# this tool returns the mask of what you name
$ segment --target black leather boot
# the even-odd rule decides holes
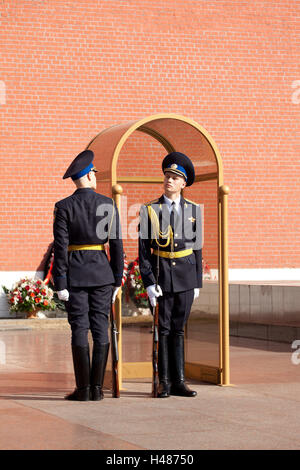
[[[170,394],[172,395],[188,397],[195,397],[197,394],[197,392],[189,389],[185,383],[184,368],[184,336],[174,335],[172,338],[172,363],[173,373],[171,389]]]
[[[160,384],[158,390],[158,398],[165,398],[170,396],[169,368],[168,341],[169,337],[164,335],[159,335],[158,358],[158,371]]]
[[[94,401],[98,401],[104,399],[103,389],[103,385],[106,366],[107,362],[110,343],[100,344],[101,345],[94,346],[93,351],[92,361],[91,376],[91,384],[90,399]]]
[[[66,400],[77,401],[88,401],[90,392],[90,361],[89,346],[82,347],[72,345],[72,353],[74,369],[76,385],[74,392],[64,397]]]

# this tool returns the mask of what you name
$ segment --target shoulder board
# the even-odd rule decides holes
[[[158,198],[156,199],[155,199],[151,201],[144,204],[146,206],[148,206],[155,203],[159,202],[159,198]]]
[[[184,198],[184,200],[197,206],[199,206],[199,204],[186,198]]]

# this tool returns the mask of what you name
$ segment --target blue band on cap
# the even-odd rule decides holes
[[[91,171],[91,170],[94,166],[93,163],[90,163],[87,167],[82,170],[74,175],[71,176],[72,180],[74,180],[78,179],[82,177]]]
[[[174,171],[176,174],[176,172],[180,173],[185,177],[183,178],[187,179],[187,174],[185,168],[181,166],[177,164],[176,163],[176,168],[173,167],[174,164],[169,164],[165,169],[165,171],[170,170]]]

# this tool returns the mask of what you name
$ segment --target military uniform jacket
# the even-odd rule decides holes
[[[170,223],[170,214],[168,206],[164,201],[164,197],[162,195],[160,198],[142,206],[140,212],[139,239],[139,263],[141,275],[145,288],[156,283],[157,267],[157,255],[153,254],[153,250],[158,250],[158,243],[160,252],[167,252],[174,251],[175,253],[183,250],[192,249],[192,253],[184,257],[170,258],[159,257],[159,272],[158,283],[164,292],[179,292],[202,287],[202,227],[201,210],[199,205],[181,197],[180,203],[181,209],[181,214],[175,217],[173,229],[174,239],[173,250],[170,242],[167,246],[163,247],[168,241],[167,237],[158,237],[152,221],[150,220],[148,208],[149,204],[155,212],[159,223],[159,228],[163,235],[167,232],[167,228]]]
[[[120,287],[122,279],[124,262],[123,253],[123,246],[118,211],[113,199],[97,193],[92,188],[79,188],[72,195],[60,201],[55,204],[53,229],[54,235],[54,254],[53,277],[56,290],[62,290],[72,286],[82,287],[97,286],[112,284]],[[110,262],[104,250],[92,250],[68,251],[69,245],[101,245],[109,242]]]

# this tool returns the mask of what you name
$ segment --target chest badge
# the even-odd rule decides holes
[[[192,217],[188,218],[189,221],[193,223],[193,221],[194,223],[196,219]]]

